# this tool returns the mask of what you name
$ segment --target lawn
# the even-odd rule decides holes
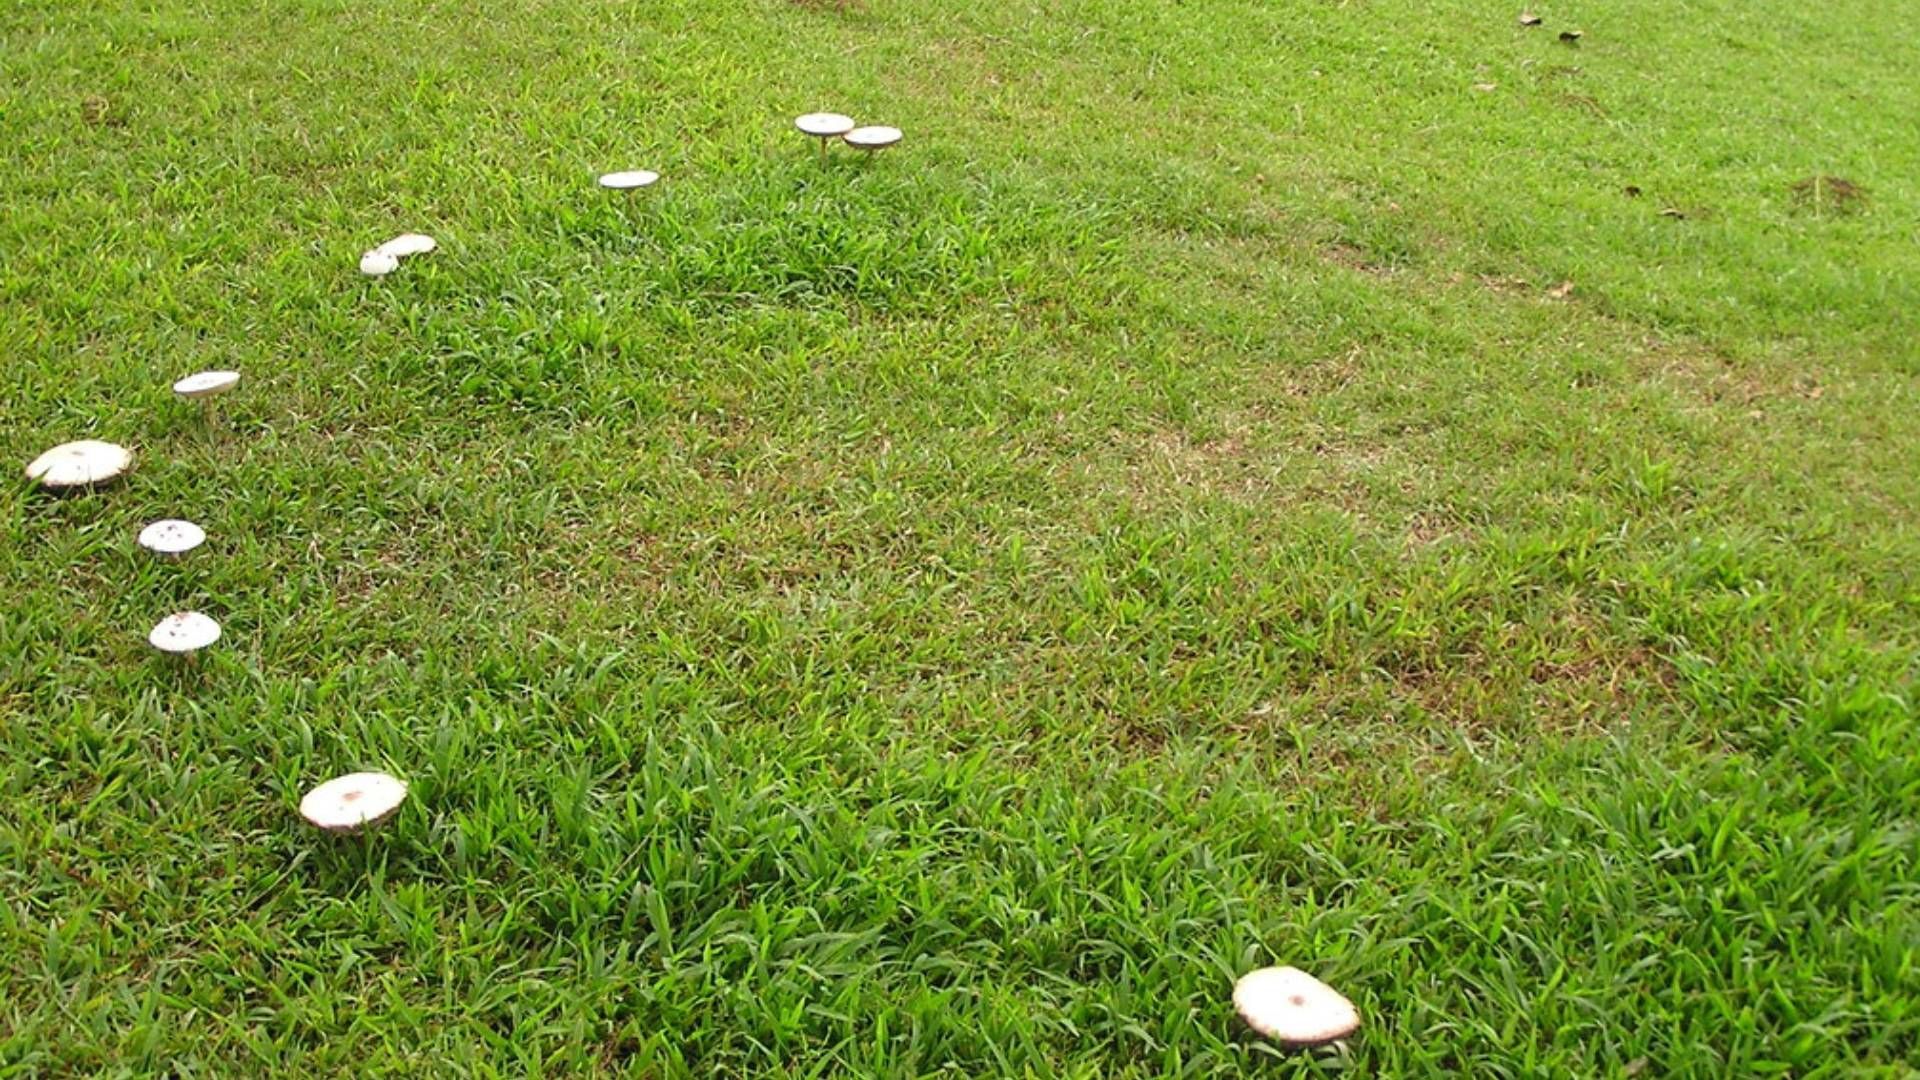
[[[0,1075],[1215,1076],[1913,1076],[1920,1056],[1920,232],[1920,51],[1885,6],[1857,0],[1540,1],[1535,29],[1512,6],[1451,0],[741,0],[737,3],[444,0],[9,0],[0,19],[0,443],[16,479],[0,489]],[[1337,1049],[1288,1054],[1244,1030],[1227,1000],[1236,975],[1273,962],[1305,967],[1354,999],[1365,1026]],[[318,834],[294,810],[312,784],[354,769],[387,769],[413,785],[397,819],[360,841]],[[84,437],[134,446],[139,466],[115,488],[52,499],[18,478],[42,448]],[[821,158],[790,118],[824,108],[906,130],[895,150]],[[150,651],[147,628],[183,607],[219,618],[226,637],[192,665]],[[205,549],[159,564],[132,542],[144,522],[177,515],[207,527]],[[214,419],[172,399],[170,381],[206,367],[245,373]],[[404,230],[441,241],[384,280],[358,274],[360,252]],[[611,196],[596,173],[657,168],[656,189]]]

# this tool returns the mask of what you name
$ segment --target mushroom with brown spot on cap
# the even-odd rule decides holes
[[[210,617],[197,611],[183,611],[168,616],[155,625],[148,635],[150,645],[161,652],[193,659],[195,654],[218,641],[222,632],[218,623]]]
[[[352,833],[380,824],[397,811],[407,795],[408,787],[404,781],[383,772],[360,772],[337,777],[314,788],[302,798],[299,809],[302,816],[317,828],[336,833]]]
[[[1320,980],[1294,967],[1281,966],[1258,969],[1243,976],[1234,985],[1233,1000],[1237,1013],[1254,1031],[1289,1046],[1306,1047],[1322,1045],[1347,1037],[1360,1026],[1360,1018],[1352,1002]]]
[[[180,519],[162,519],[151,523],[141,530],[138,536],[140,546],[164,558],[176,558],[200,546],[207,539],[204,530],[195,523]]]

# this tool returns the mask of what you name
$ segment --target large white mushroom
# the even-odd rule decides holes
[[[207,539],[204,530],[193,522],[177,519],[162,519],[144,527],[137,538],[141,546],[161,556],[170,557],[179,556],[200,546]]]
[[[149,635],[149,642],[155,649],[172,654],[192,654],[215,643],[221,637],[221,629],[215,620],[197,611],[186,611],[169,615],[154,626]]]
[[[647,170],[631,170],[604,174],[598,177],[597,183],[604,189],[622,191],[629,191],[649,187],[659,180],[659,173]]]
[[[397,260],[415,255],[431,253],[437,249],[437,242],[430,236],[414,233],[405,233],[380,245],[372,250],[391,256]]]
[[[1291,966],[1260,968],[1241,977],[1234,986],[1233,1001],[1239,1016],[1255,1031],[1289,1046],[1304,1047],[1329,1043],[1348,1036],[1360,1026],[1359,1014],[1351,1002],[1320,980]]]
[[[300,813],[310,823],[326,831],[340,833],[352,832],[378,824],[396,812],[407,795],[407,784],[393,776],[378,772],[359,772],[338,777],[313,788],[300,800]]]
[[[25,471],[27,478],[49,489],[62,490],[104,483],[114,480],[131,468],[134,459],[131,451],[118,445],[96,440],[80,440],[59,445],[45,452],[28,464]]]
[[[819,140],[823,161],[826,156],[829,142],[832,138],[846,135],[855,128],[855,121],[850,117],[835,113],[809,113],[797,117],[794,122],[798,130]]]
[[[902,139],[903,133],[896,127],[877,125],[854,128],[844,133],[843,138],[848,145],[871,152],[880,150],[894,145]]]

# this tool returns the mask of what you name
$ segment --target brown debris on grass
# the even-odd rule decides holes
[[[1867,198],[1867,192],[1863,187],[1845,178],[1832,175],[1816,175],[1795,182],[1790,188],[1797,205],[1816,213],[1847,213],[1863,208]]]

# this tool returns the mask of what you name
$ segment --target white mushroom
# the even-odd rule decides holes
[[[130,450],[115,444],[94,440],[80,440],[59,445],[43,453],[26,467],[26,477],[47,488],[58,490],[104,483],[117,478],[131,468],[134,459]]]
[[[377,277],[385,276],[398,268],[399,260],[395,255],[376,249],[364,253],[359,262],[359,269],[365,275]]]
[[[374,251],[391,256],[397,260],[415,255],[430,253],[437,249],[437,243],[432,237],[422,234],[408,233],[401,235],[378,246]]]
[[[189,521],[174,519],[164,519],[148,524],[139,534],[138,541],[141,546],[157,554],[170,557],[181,555],[198,547],[206,540],[206,534],[201,527]]]
[[[153,627],[148,640],[152,646],[161,651],[176,654],[190,654],[213,644],[221,635],[220,626],[211,618],[194,610],[171,614]]]
[[[1294,967],[1262,968],[1242,976],[1234,987],[1233,1002],[1241,1018],[1256,1032],[1291,1046],[1316,1046],[1346,1037],[1358,1028],[1361,1019],[1350,1001],[1321,981]]]
[[[363,772],[345,775],[326,782],[309,791],[300,802],[300,813],[308,822],[326,831],[340,833],[351,832],[380,823],[393,814],[405,799],[408,789],[406,783],[388,774],[377,772]]]
[[[823,160],[827,153],[829,139],[839,136],[844,136],[855,128],[855,121],[847,116],[835,113],[809,113],[796,118],[794,122],[796,128],[803,133],[819,139]]]
[[[853,129],[844,133],[844,141],[849,145],[862,150],[875,151],[889,147],[899,142],[904,137],[900,129],[888,126],[867,126]]]
[[[650,186],[659,180],[659,173],[647,170],[633,170],[605,174],[598,177],[598,183],[602,188],[621,191],[634,190]]]
[[[240,374],[234,371],[213,370],[200,372],[183,378],[173,384],[173,392],[183,399],[191,400],[210,397],[222,394],[234,388],[240,380]]]

